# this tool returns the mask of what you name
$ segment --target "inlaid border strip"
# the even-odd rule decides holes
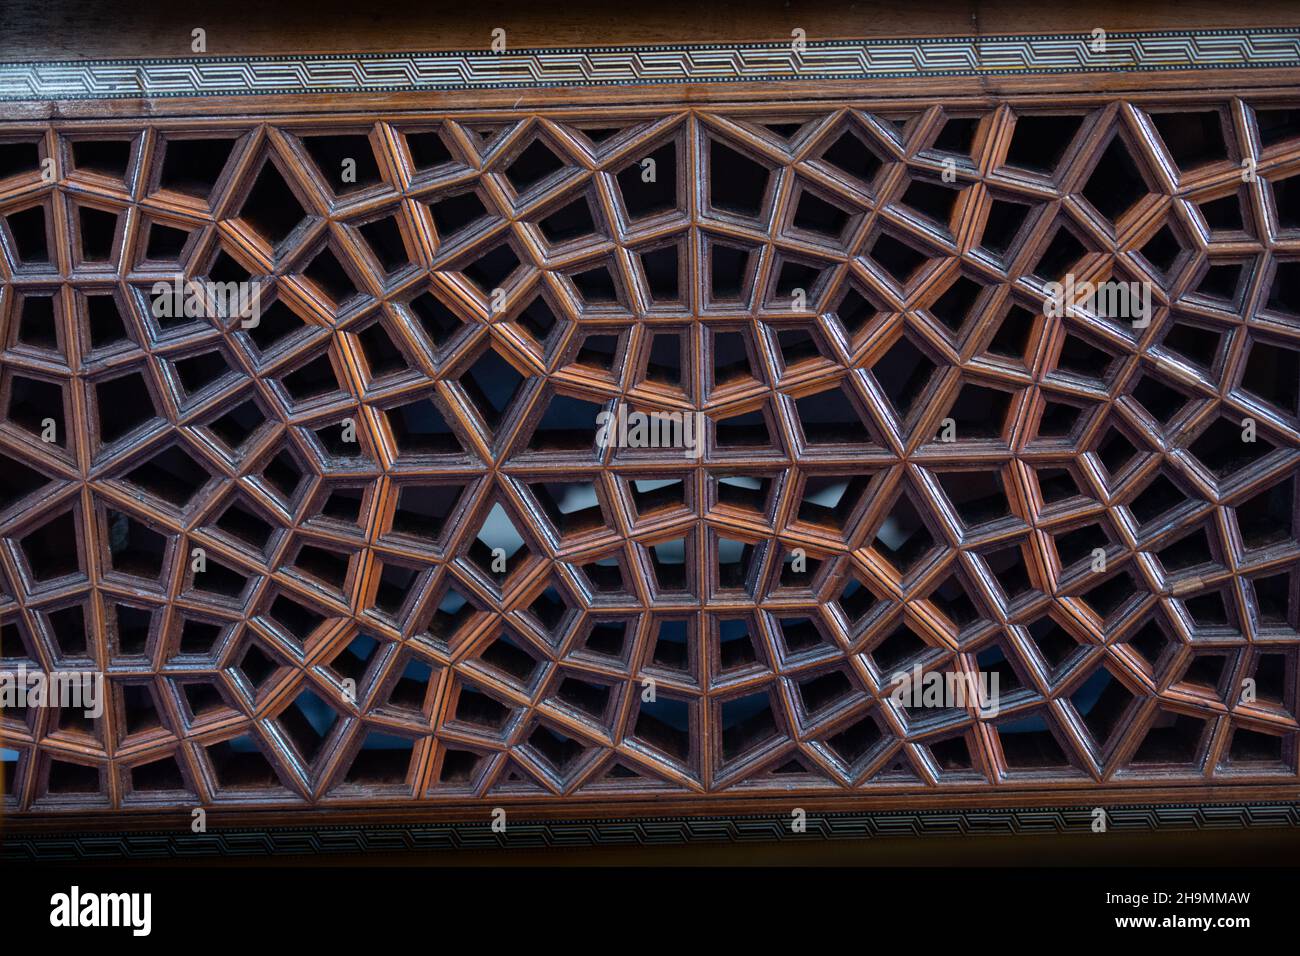
[[[796,51],[793,41],[743,44],[709,44],[473,51],[128,59],[0,63],[0,101],[61,100],[298,94],[379,93],[570,86],[574,87],[754,81],[845,80],[999,75],[1300,67],[1300,26],[1211,30],[1116,32],[1101,37],[1085,34],[807,41]]]
[[[1086,833],[1093,829],[1093,810],[1086,807],[808,813],[805,832],[792,833],[789,821],[766,815],[520,822],[511,821],[507,833],[494,833],[486,823],[344,824],[309,827],[234,828],[198,834],[178,830],[104,833],[8,834],[0,858],[7,862],[53,863],[98,860],[166,860],[505,849],[569,849],[606,846],[667,846],[785,841],[832,841],[894,837],[963,837],[987,835]],[[1300,827],[1300,805],[1275,801],[1232,804],[1116,806],[1107,808],[1107,832],[1194,831]]]

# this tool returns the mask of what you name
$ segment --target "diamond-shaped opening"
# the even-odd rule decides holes
[[[1116,221],[1149,191],[1141,172],[1131,155],[1128,145],[1122,136],[1116,133],[1109,142],[1083,188],[1082,194],[1107,220]]]
[[[1039,770],[1069,768],[1070,761],[1061,745],[1053,733],[1045,710],[1035,710],[1025,715],[996,724],[996,730],[1006,764],[1009,770]]]
[[[127,514],[109,508],[106,513],[107,541],[110,565],[114,571],[147,579],[152,582],[161,578],[167,547],[167,538]]]
[[[871,373],[894,409],[900,420],[906,420],[918,404],[933,379],[937,364],[913,342],[910,336],[903,334],[871,369]]]
[[[90,655],[88,623],[88,611],[87,602],[83,601],[43,613],[47,631],[52,639],[56,650],[56,655],[61,658],[72,657],[84,658]]]
[[[487,223],[491,217],[490,211],[476,190],[452,192],[434,197],[426,202],[443,248],[453,244]]]
[[[811,718],[822,717],[862,694],[853,680],[842,670],[836,669],[813,675],[801,675],[794,680],[797,695],[804,712]]]
[[[1196,205],[1211,232],[1236,232],[1246,230],[1246,220],[1243,214],[1243,198],[1237,191],[1226,195],[1201,201]],[[1275,205],[1281,205],[1281,197],[1277,191],[1281,183],[1274,183]],[[1294,189],[1287,190],[1294,195]],[[1299,217],[1296,224],[1300,224]]]
[[[376,655],[380,645],[376,639],[366,634],[356,634],[330,661],[328,666],[343,679],[353,681],[355,685],[360,686],[371,664],[376,660]]]
[[[503,287],[522,263],[510,242],[499,243],[484,251],[476,254],[461,267],[461,271],[485,294],[493,294],[496,289]]]
[[[358,295],[360,291],[356,282],[329,245],[322,247],[302,271],[302,275],[308,280],[337,308],[341,308]]]
[[[1080,598],[1103,623],[1113,622],[1129,610],[1145,596],[1146,588],[1134,575],[1131,569],[1125,568],[1118,573],[1107,577],[1100,582],[1092,585],[1080,594]]]
[[[0,180],[15,176],[38,172],[41,162],[41,150],[39,140],[6,142],[0,143]]]
[[[909,182],[899,201],[906,210],[947,230],[950,226],[957,201],[961,194],[960,190],[925,179],[913,177]]]
[[[452,429],[440,408],[432,398],[424,398],[388,409],[386,413],[387,422],[400,456],[411,456],[460,454],[464,452],[464,447]]]
[[[400,213],[394,212],[393,214],[382,216],[357,226],[357,230],[382,270],[386,275],[391,275],[411,264],[412,256],[405,243],[399,219]]]
[[[51,443],[61,448],[67,448],[64,393],[62,384],[16,374],[12,374],[8,379],[8,406],[6,419],[45,441],[52,437]]]
[[[955,434],[958,440],[998,439],[1002,436],[1013,396],[1009,391],[968,382],[962,385],[961,389],[945,414],[955,422]]]
[[[528,747],[536,753],[543,764],[557,776],[563,778],[578,768],[590,750],[585,744],[543,723],[539,723],[526,740]]]
[[[468,556],[491,580],[502,581],[515,571],[531,552],[501,502],[494,502],[484,517],[478,531],[469,546]]]
[[[1149,618],[1138,627],[1132,630],[1127,636],[1120,638],[1119,642],[1133,649],[1147,667],[1153,670],[1165,659],[1168,654],[1178,643],[1165,632],[1155,618]]]
[[[1150,118],[1158,131],[1169,153],[1181,171],[1188,172],[1201,166],[1226,160],[1228,156],[1222,116],[1217,110],[1193,111],[1182,110],[1174,112],[1160,112],[1150,114]]]
[[[875,643],[869,653],[872,663],[887,679],[892,681],[891,675],[907,670],[921,659],[932,647],[906,623],[900,621],[893,629]]]
[[[716,643],[718,664],[721,674],[728,675],[764,662],[761,640],[756,636],[753,620],[746,616],[728,616],[716,615],[712,621]]]
[[[326,585],[337,592],[341,592],[346,582],[350,563],[349,554],[314,544],[304,543],[298,547],[297,552],[290,563],[294,569]]]
[[[970,597],[971,591],[965,583],[963,575],[954,570],[928,595],[928,599],[959,631],[983,618],[982,612]]]
[[[1058,223],[1052,238],[1032,269],[1033,274],[1047,281],[1058,280],[1068,272],[1089,250],[1070,228],[1063,223]]]
[[[429,572],[387,559],[376,563],[375,568],[378,572],[373,601],[373,609],[394,618],[400,616],[412,600],[420,582],[427,576]]]
[[[1107,552],[1114,543],[1101,522],[1094,522],[1074,528],[1053,533],[1053,541],[1062,569],[1070,569],[1080,562],[1086,560],[1091,563],[1096,550]]]
[[[1296,590],[1296,585],[1300,580],[1300,573],[1285,572],[1260,576],[1252,579],[1253,590],[1261,624],[1267,627],[1285,627],[1294,630],[1297,624],[1297,614],[1300,610],[1300,594]]]
[[[1041,441],[1049,441],[1075,437],[1081,425],[1089,420],[1083,407],[1063,401],[1044,400],[1038,418],[1035,439]]]
[[[1196,629],[1215,630],[1232,629],[1237,619],[1235,608],[1237,603],[1226,590],[1220,589],[1188,597],[1183,600],[1183,605],[1190,616]]]
[[[846,382],[836,387],[803,396],[794,400],[796,416],[806,442],[811,445],[871,444],[873,437],[867,423],[867,418]]]
[[[45,521],[22,537],[19,543],[33,578],[39,583],[83,572],[79,555],[77,523],[72,510],[65,511]]]
[[[191,399],[224,377],[233,377],[235,373],[221,350],[215,349],[175,359],[172,364],[185,399]]]
[[[436,349],[440,349],[447,345],[457,333],[465,327],[464,321],[433,293],[425,290],[408,302],[407,306],[419,326]]]
[[[1006,309],[995,333],[986,347],[986,353],[992,356],[1009,360],[1023,366],[1028,366],[1033,357],[1031,352],[1034,333],[1038,323],[1037,315],[1025,307],[1012,302]]]
[[[251,547],[259,556],[267,553],[278,526],[272,523],[262,511],[240,496],[233,499],[214,523],[216,528],[229,535],[237,541]]]
[[[413,167],[418,170],[427,170],[451,161],[455,159],[438,129],[430,130],[407,131],[404,136]]]
[[[637,158],[616,174],[619,193],[629,217],[633,221],[676,210],[678,206],[678,180],[677,143],[675,139],[664,143]]]
[[[360,347],[371,377],[375,379],[405,371],[410,367],[404,352],[395,344],[392,336],[385,327],[383,320],[372,322],[356,333],[357,342]]]
[[[51,479],[47,476],[15,458],[10,458],[4,454],[0,454],[0,510],[7,509],[48,484]]]
[[[935,476],[962,522],[973,527],[1009,517],[1012,513],[1001,474],[995,470],[941,472]]]
[[[999,638],[981,649],[975,656],[977,668],[977,678],[984,679],[986,674],[989,688],[996,687],[999,697],[1009,696],[1029,686],[1023,678],[1014,652],[1008,652],[1008,645],[1005,639]]]
[[[990,204],[980,243],[981,247],[998,259],[1005,259],[1016,245],[1017,240],[1029,217],[1031,206],[1027,204],[999,198],[993,198]]]
[[[887,309],[877,301],[874,293],[864,293],[849,285],[831,314],[835,317],[850,338],[855,338],[866,329],[869,323]]]
[[[618,480],[632,502],[635,518],[639,520],[684,507],[686,503],[686,479],[677,476],[649,477],[625,477],[620,476]]]
[[[470,750],[447,748],[443,750],[442,762],[438,774],[436,786],[440,789],[461,789],[471,791],[475,789],[483,771],[489,760],[486,756]]]
[[[813,618],[804,616],[779,617],[776,622],[778,635],[786,656],[791,656],[818,649],[824,650],[830,643],[821,629]]]
[[[194,231],[155,220],[149,223],[145,248],[144,258],[152,262],[179,263]]]
[[[385,705],[406,712],[410,715],[423,716],[431,685],[436,686],[436,676],[433,668],[427,661],[408,653],[393,670],[394,676],[385,696]]]
[[[1226,761],[1229,766],[1250,765],[1280,769],[1284,767],[1284,755],[1287,751],[1288,743],[1284,736],[1256,731],[1241,726],[1233,730]]]
[[[206,720],[231,708],[220,681],[208,680],[180,680],[175,685],[181,696],[186,723],[191,726],[197,722]]]
[[[672,538],[645,546],[645,548],[659,593],[689,591],[694,583],[690,578],[691,563],[688,559],[692,552],[690,538]]]
[[[883,165],[883,161],[877,150],[870,146],[865,136],[854,126],[850,125],[829,141],[829,145],[820,153],[820,159],[840,173],[852,178],[862,184],[870,185]]]
[[[1140,254],[1159,274],[1166,284],[1180,262],[1184,261],[1190,253],[1180,235],[1167,221],[1140,247]]]
[[[931,741],[926,745],[933,761],[940,771],[942,775],[974,770],[975,766],[969,742],[965,734],[958,735]]]
[[[504,630],[478,654],[478,660],[488,668],[497,672],[508,681],[528,688],[542,671],[544,663],[536,651],[509,630]]]
[[[1061,672],[1067,665],[1082,655],[1084,649],[1075,638],[1052,617],[1044,615],[1028,625],[1026,629],[1030,642],[1054,674]]]
[[[278,299],[264,306],[257,325],[241,332],[248,336],[257,350],[264,356],[280,347],[288,344],[296,334],[305,333],[309,325],[282,301]]]
[[[842,727],[835,730],[824,738],[824,743],[834,756],[847,767],[859,769],[865,765],[886,739],[874,714],[870,713],[853,721]]]
[[[590,720],[602,724],[606,722],[611,703],[616,702],[617,698],[610,684],[591,680],[584,674],[562,672],[560,679],[549,699],[562,707],[573,711]]]
[[[693,708],[689,703],[657,693],[653,701],[638,700],[635,720],[632,725],[634,736],[656,750],[683,764],[690,759],[693,734]]]
[[[1095,381],[1105,382],[1117,362],[1117,356],[1097,346],[1090,340],[1072,332],[1067,332],[1063,339],[1060,351],[1056,361],[1056,370]]]
[[[158,413],[150,390],[143,375],[138,372],[130,372],[121,376],[96,383],[94,387],[100,443],[109,444],[125,436],[158,417]]]
[[[440,542],[448,526],[449,518],[458,511],[465,491],[465,485],[438,483],[425,484],[405,483],[398,486],[398,495],[390,530],[396,533],[412,535],[433,542]]]
[[[323,751],[326,743],[339,721],[339,714],[319,694],[309,689],[305,689],[296,696],[291,704],[280,713],[276,720],[302,759],[309,765],[314,764]]]
[[[869,259],[899,286],[907,286],[929,260],[929,255],[908,242],[896,237],[888,232],[879,232],[866,254]]]
[[[366,733],[344,778],[344,782],[350,784],[389,786],[399,786],[406,782],[414,752],[414,743],[411,739],[371,729]]]
[[[323,615],[281,592],[269,604],[265,616],[282,631],[300,645],[304,645],[326,619]]]
[[[538,481],[527,485],[561,536],[582,534],[610,526],[605,518],[594,483],[590,481]]]
[[[118,221],[118,213],[86,205],[78,205],[78,233],[81,261],[88,263],[105,263],[110,261],[113,257]],[[154,241],[151,228],[149,242]],[[146,258],[155,258],[147,254]]]
[[[982,286],[964,274],[958,274],[942,293],[927,307],[927,311],[941,322],[955,334],[962,334],[967,324],[974,316],[976,311],[975,307],[983,290]]]
[[[1260,549],[1284,542],[1294,542],[1297,537],[1297,518],[1300,514],[1296,504],[1296,481],[1294,477],[1290,477],[1250,497],[1235,507],[1236,520],[1245,547],[1249,549]]]
[[[282,664],[278,657],[257,641],[248,644],[236,665],[238,672],[251,688],[255,697],[265,687],[281,668]]]
[[[20,264],[27,265],[51,263],[50,253],[48,211],[44,205],[36,205],[25,209],[7,214],[4,219],[13,242],[12,247]]]
[[[520,395],[526,378],[493,348],[488,347],[458,376],[458,382],[489,429],[494,432],[502,425],[512,404]]]
[[[125,475],[125,481],[138,487],[178,509],[185,509],[213,477],[211,470],[200,465],[187,451],[177,444],[171,444]]]
[[[836,600],[845,617],[854,629],[863,622],[869,613],[879,605],[879,599],[855,574],[849,574]]]
[[[1151,723],[1144,738],[1131,759],[1133,765],[1182,765],[1190,770],[1196,762],[1209,728],[1209,720],[1160,709]]]
[[[98,764],[87,764],[51,758],[47,758],[48,762],[46,792],[51,795],[76,794],[101,794],[105,775]]]
[[[1248,433],[1242,423],[1219,415],[1187,448],[1221,483],[1239,471],[1254,464],[1275,450],[1275,446],[1257,433],[1250,442],[1245,440]]]
[[[279,379],[281,386],[294,402],[305,402],[325,396],[332,396],[342,392],[337,373],[328,350],[323,350],[313,358],[302,363],[296,368],[281,375]]]
[[[758,257],[753,248],[729,243],[706,237],[705,245],[708,265],[710,303],[747,301]]]
[[[844,208],[840,201],[813,190],[810,186],[801,183],[798,198],[794,201],[791,222],[794,228],[837,243],[843,241],[851,223],[857,220],[857,212]]]
[[[797,513],[797,520],[842,532],[850,518],[862,502],[871,481],[871,475],[859,472],[851,475],[829,475],[809,474],[805,476]]]
[[[505,175],[516,193],[523,194],[565,168],[565,162],[539,138],[534,138],[504,169]]]
[[[681,245],[677,243],[639,251],[637,255],[652,305],[671,305],[681,301],[683,287],[686,280],[685,263],[685,252]]]
[[[261,238],[274,248],[280,245],[292,234],[308,214],[273,161],[268,158],[263,164],[255,182],[239,210],[239,216],[245,220]]]
[[[1207,374],[1214,367],[1221,352],[1224,336],[1218,329],[1207,327],[1179,317],[1175,317],[1168,325],[1161,344],[1167,350]]]
[[[1046,175],[1053,175],[1082,125],[1083,117],[1077,115],[1027,114],[1017,117],[1011,140],[1005,159],[1006,164]]]
[[[277,790],[281,788],[280,780],[274,768],[252,737],[245,734],[207,746],[205,751],[219,790]]]
[[[366,189],[382,182],[381,174],[368,136],[363,133],[306,135],[302,137],[303,145],[319,170],[324,181],[335,194],[344,196]]]
[[[768,196],[768,188],[771,172],[768,166],[712,137],[709,141],[708,168],[709,172],[709,201],[711,208],[747,218],[757,219],[762,216]]]
[[[1146,526],[1153,524],[1160,518],[1189,500],[1189,496],[1161,471],[1135,496],[1128,506],[1141,526]]]
[[[594,445],[597,428],[597,417],[602,410],[602,405],[559,393],[552,396],[529,439],[528,450],[538,452],[567,451],[590,451]]]
[[[588,623],[585,636],[577,643],[586,653],[603,657],[622,660],[629,650],[632,642],[632,633],[635,629],[635,624],[625,619],[598,618]]]
[[[782,735],[769,691],[765,691],[723,701],[718,706],[718,720],[722,735],[722,757],[725,762],[731,762],[765,746]]]
[[[1070,695],[1070,702],[1084,723],[1097,747],[1104,749],[1110,744],[1118,729],[1133,709],[1137,697],[1104,666],[1098,669]]]
[[[1300,415],[1300,349],[1286,347],[1259,340],[1252,340],[1241,384],[1243,389],[1292,417]]]
[[[913,503],[910,492],[903,491],[896,498],[874,536],[873,545],[895,568],[900,574],[906,574],[915,568],[934,546],[936,541]]]
[[[162,145],[163,153],[158,185],[160,189],[174,191],[205,200],[209,198],[224,169],[236,143],[234,137],[216,137],[184,138],[166,137]]]
[[[772,447],[773,443],[773,434],[765,404],[756,408],[720,418],[715,423],[714,427],[716,444],[719,449]]]

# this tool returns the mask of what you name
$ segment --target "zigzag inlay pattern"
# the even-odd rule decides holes
[[[1300,66],[1300,29],[1260,28],[1239,30],[1171,31],[1108,34],[1102,42],[1090,35],[1046,35],[809,41],[797,50],[787,43],[522,50],[492,51],[74,61],[0,64],[0,100],[86,99],[265,94],[340,93],[665,83],[804,80],[864,80],[877,78],[1097,71],[1143,71]]]

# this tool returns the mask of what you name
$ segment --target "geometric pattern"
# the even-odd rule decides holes
[[[807,40],[797,52],[790,41],[741,44],[700,44],[617,47],[348,54],[88,60],[0,64],[0,100],[97,99],[220,95],[341,93],[742,81],[821,80],[871,80],[907,77],[1284,67],[1300,66],[1300,28],[1244,28],[1228,30],[1183,30],[1107,33],[1103,46],[1090,34]]]
[[[0,656],[4,668],[104,670],[112,693],[103,718],[39,709],[4,712],[5,807],[20,814],[138,807],[553,803],[807,795],[988,794],[1018,790],[1296,785],[1300,651],[1300,115],[1293,104],[1224,98],[1176,106],[1141,99],[863,112],[847,105],[637,110],[616,123],[599,113],[506,113],[485,122],[436,112],[392,118],[163,119],[15,127],[0,138]],[[705,415],[703,454],[597,447],[595,415],[619,407]],[[259,282],[260,323],[154,314],[152,288],[183,279]],[[893,701],[894,673],[998,673],[1001,711],[909,708]],[[1044,314],[1048,282],[1146,282],[1153,304],[1146,324],[1083,306],[1058,319]]]

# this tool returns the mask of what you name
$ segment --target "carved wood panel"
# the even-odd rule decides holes
[[[728,796],[958,794],[975,804],[996,792],[1296,784],[1300,525],[1300,106],[1207,96],[1204,100],[1032,100],[863,110],[846,103],[517,113],[73,122],[0,129],[0,654],[5,668],[104,672],[109,698],[102,717],[37,707],[4,711],[5,806],[21,812],[191,806],[485,804],[519,798],[566,806],[659,795],[724,806]],[[700,451],[597,443],[598,413],[703,413]],[[997,711],[900,703],[894,691],[913,670],[998,680]],[[1078,297],[1054,315],[1052,284],[1133,283],[1151,296],[1145,314]],[[228,282],[257,291],[256,325],[212,302]]]

